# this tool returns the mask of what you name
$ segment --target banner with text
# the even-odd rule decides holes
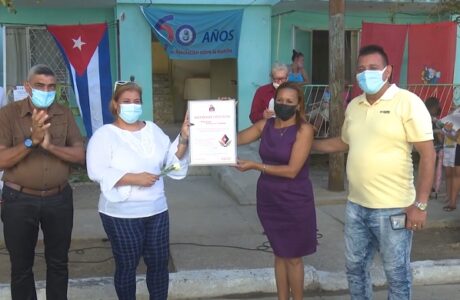
[[[150,7],[141,7],[142,12],[171,59],[190,60],[213,59],[236,58],[238,54],[238,49],[243,11],[242,9],[237,10],[217,11],[192,11],[166,10]]]

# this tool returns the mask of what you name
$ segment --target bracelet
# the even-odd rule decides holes
[[[179,136],[179,144],[186,145],[188,144],[188,139],[182,137],[181,133]]]
[[[263,164],[262,171],[263,174],[265,174],[266,170],[266,166],[267,165]]]

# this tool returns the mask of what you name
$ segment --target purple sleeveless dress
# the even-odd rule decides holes
[[[316,218],[312,186],[309,176],[308,159],[294,179],[264,174],[260,175],[257,185],[257,212],[266,235],[276,256],[286,258],[300,257],[314,253],[317,246],[317,233]],[[287,165],[291,155],[291,151],[296,138],[297,130],[296,125],[280,129],[274,128],[274,119],[268,119],[261,135],[259,153],[264,163],[268,165]]]

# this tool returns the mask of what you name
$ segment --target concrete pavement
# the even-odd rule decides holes
[[[231,167],[192,167],[188,177],[181,181],[167,180],[166,189],[170,211],[171,229],[171,266],[170,299],[215,298],[233,294],[233,299],[248,298],[248,294],[270,294],[276,291],[273,273],[273,256],[258,220],[255,207],[255,184],[258,176],[257,172],[240,173]],[[328,292],[338,292],[340,297],[345,297],[347,286],[344,270],[344,249],[343,236],[345,192],[331,192],[326,190],[327,180],[327,165],[312,164],[311,177],[314,184],[317,213],[319,245],[318,252],[305,258],[305,288],[309,293]],[[75,216],[73,238],[75,242],[101,240],[106,237],[101,225],[97,211],[98,187],[93,183],[73,184],[75,201]],[[413,263],[414,284],[418,286],[440,284],[460,283],[460,259],[436,261],[421,261]],[[116,299],[110,273],[103,277],[95,277],[84,272],[76,273],[71,269],[69,299]],[[439,200],[431,200],[429,206],[428,227],[460,226],[460,209],[446,214],[442,209],[443,203]],[[376,259],[372,269],[374,285],[379,288],[386,284],[380,262]],[[256,145],[238,148],[239,157],[257,158]],[[138,280],[138,299],[146,299],[147,292],[141,271]],[[0,284],[0,299],[9,299],[9,289],[7,284]],[[38,282],[40,299],[44,299],[44,282]],[[418,299],[455,299],[453,298],[413,298]],[[344,299],[340,298],[311,298],[316,299]]]
[[[454,295],[458,295],[460,292],[460,285],[431,285],[427,286],[414,286],[413,291],[412,299],[417,300],[446,300],[459,299]],[[309,300],[338,300],[349,299],[349,295],[345,293],[339,293],[322,292],[318,293],[307,293],[304,295],[304,299]],[[375,290],[373,295],[374,300],[387,300],[387,294],[386,290],[379,289]],[[249,295],[247,299],[268,300],[275,300],[277,299],[275,295]],[[233,299],[235,298],[212,298],[218,300],[224,300]]]

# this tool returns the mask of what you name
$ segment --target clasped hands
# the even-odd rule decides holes
[[[34,109],[32,113],[32,119],[31,136],[32,142],[34,146],[39,145],[46,150],[50,144],[50,134],[48,130],[52,123],[45,123],[49,117],[45,110],[40,110]]]

